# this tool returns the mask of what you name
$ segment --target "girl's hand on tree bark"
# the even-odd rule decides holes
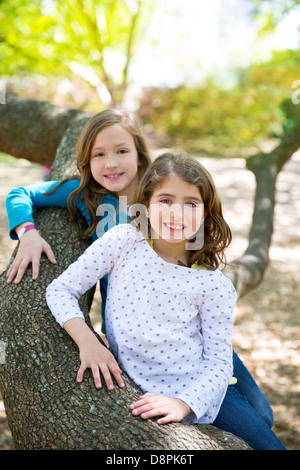
[[[95,335],[91,340],[80,346],[80,353],[81,365],[77,374],[77,381],[82,382],[84,373],[87,368],[91,369],[93,375],[96,388],[101,388],[102,384],[100,375],[100,371],[109,390],[113,390],[114,388],[112,377],[114,377],[119,387],[124,388],[124,383],[121,376],[122,372],[112,353],[98,341]]]
[[[14,283],[16,284],[20,283],[29,264],[32,263],[32,277],[34,280],[38,278],[40,261],[42,253],[45,253],[51,263],[56,264],[57,262],[50,246],[39,234],[37,230],[30,230],[23,235],[20,241],[20,245],[16,256],[12,264],[7,273],[7,283],[11,283],[15,277]]]
[[[139,397],[138,401],[131,404],[130,407],[132,411],[133,415],[138,416],[140,415],[142,419],[146,419],[151,418],[155,416],[159,416],[163,415],[163,417],[157,420],[157,424],[165,424],[171,422],[180,422],[185,417],[192,411],[190,407],[183,401],[179,399],[175,398],[170,398],[166,396],[147,392],[143,396]]]

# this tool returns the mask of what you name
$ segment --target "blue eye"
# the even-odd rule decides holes
[[[193,202],[188,202],[184,204],[188,206],[190,207],[195,208],[197,207],[197,204]]]

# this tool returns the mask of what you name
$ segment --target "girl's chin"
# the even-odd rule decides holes
[[[124,189],[124,185],[121,179],[122,178],[114,179],[105,178],[104,180],[103,178],[100,184],[109,191],[118,192],[123,190]]]
[[[162,233],[161,236],[159,236],[160,239],[166,242],[174,244],[188,241],[184,235],[185,234],[170,234]]]
[[[105,184],[114,184],[119,183],[122,179],[123,174],[121,174],[115,177],[103,177],[103,182],[104,180]]]
[[[188,234],[186,230],[169,230],[163,229],[159,235],[157,235],[154,231],[153,234],[153,238],[156,238],[172,244],[177,244],[190,242],[191,238],[193,238],[194,234]]]

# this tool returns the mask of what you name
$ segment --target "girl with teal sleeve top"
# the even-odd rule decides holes
[[[34,223],[33,210],[48,207],[59,207],[68,208],[67,202],[69,195],[74,191],[78,189],[80,183],[80,179],[71,179],[61,183],[58,181],[52,181],[30,185],[26,187],[22,187],[12,190],[9,194],[6,201],[6,206],[9,223],[9,234],[12,239],[18,240],[18,236],[15,229],[18,225],[28,222]],[[90,217],[86,205],[79,194],[76,206],[78,210],[84,217],[88,225],[90,224]],[[112,210],[117,213],[119,205],[117,198],[110,194],[106,194],[103,198],[102,204],[111,206]],[[98,234],[95,232],[91,234],[91,240],[95,240],[105,232],[99,229]],[[111,218],[111,226],[116,225]],[[122,222],[127,222],[122,216],[121,218]],[[113,217],[113,213],[110,213],[111,217]],[[46,193],[51,192],[50,195]]]
[[[54,254],[50,246],[39,234],[34,225],[33,210],[51,206],[68,208],[72,218],[76,218],[78,211],[85,217],[88,226],[82,238],[89,238],[93,241],[102,236],[104,232],[113,227],[117,223],[127,223],[127,204],[131,204],[140,179],[151,163],[150,153],[136,117],[120,110],[107,110],[99,113],[89,120],[82,132],[77,147],[77,167],[80,173],[80,177],[73,176],[60,182],[52,181],[15,189],[9,193],[6,202],[9,224],[10,236],[14,239],[20,239],[20,246],[16,257],[7,273],[7,282],[11,283],[14,277],[16,284],[20,282],[28,265],[32,262],[32,273],[33,279],[37,279],[39,272],[39,264],[41,255],[44,251],[51,262],[56,263]],[[102,310],[104,311],[108,278],[104,277],[99,284],[102,298]],[[123,206],[119,205],[119,201],[123,200]],[[104,320],[102,330],[105,331]]]
[[[67,207],[72,218],[76,218],[78,211],[85,217],[88,225],[82,236],[92,240],[99,238],[113,225],[127,221],[126,208],[133,200],[140,181],[151,163],[149,152],[139,124],[134,116],[119,110],[109,109],[96,114],[87,123],[80,136],[77,147],[77,166],[80,176],[73,176],[59,182],[53,181],[16,189],[10,192],[7,198],[7,210],[11,238],[20,240],[17,254],[7,273],[8,284],[14,281],[17,285],[22,279],[23,275],[29,264],[32,264],[32,278],[38,279],[40,259],[44,251],[50,262],[57,263],[54,254],[50,246],[39,234],[34,224],[33,210],[50,206]],[[239,388],[262,419],[263,423],[270,427],[273,422],[272,410],[265,397],[238,356],[233,352],[234,375],[238,382],[233,386],[237,392]],[[220,410],[218,418],[223,418],[220,427],[230,431],[232,424],[231,416],[235,416],[235,403],[227,392],[225,399],[228,409],[233,411],[229,415]],[[241,417],[232,432],[237,435],[251,425]],[[103,277],[100,282],[103,310],[105,305],[107,277]]]
[[[56,263],[54,254],[50,246],[38,233],[34,225],[33,210],[48,206],[67,207],[70,213],[71,217],[75,219],[79,211],[86,219],[88,226],[82,237],[94,240],[103,234],[103,230],[110,228],[117,222],[126,222],[127,218],[125,214],[126,206],[131,203],[140,179],[150,164],[151,160],[148,148],[137,119],[132,115],[119,110],[110,109],[100,112],[88,121],[80,136],[77,147],[77,167],[81,176],[72,176],[60,182],[46,182],[12,190],[8,195],[6,203],[11,238],[21,240],[17,255],[7,273],[7,282],[19,283],[28,265],[32,262],[32,275],[35,280],[38,276],[41,253],[45,252],[51,262]],[[106,226],[100,222],[101,216],[105,219]],[[119,201],[122,196],[124,203],[120,208]],[[108,209],[109,214],[104,216]]]

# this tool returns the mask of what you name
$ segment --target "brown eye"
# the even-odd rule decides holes
[[[98,153],[94,155],[93,154],[93,158],[97,157],[101,157],[105,155],[104,154],[100,152]]]

